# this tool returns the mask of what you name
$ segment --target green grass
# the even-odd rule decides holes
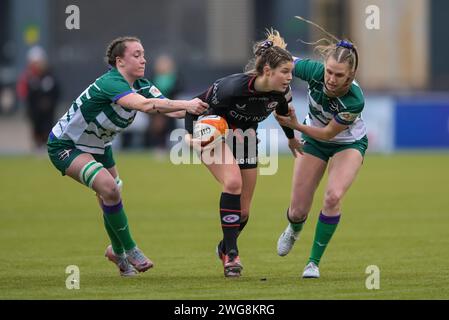
[[[317,280],[304,280],[299,277],[309,254],[315,225],[322,200],[323,184],[319,187],[311,214],[299,241],[288,256],[281,258],[276,255],[276,240],[286,225],[285,210],[289,202],[292,166],[292,159],[287,156],[281,158],[277,176],[259,176],[250,221],[239,241],[244,274],[240,279],[224,279],[221,265],[213,252],[221,233],[217,208],[220,188],[204,167],[197,165],[174,166],[168,162],[158,162],[144,154],[118,155],[116,159],[124,184],[124,202],[134,238],[155,263],[155,268],[132,279],[121,278],[113,265],[104,258],[103,253],[108,241],[103,227],[101,214],[92,191],[59,174],[46,158],[22,157],[0,157],[0,251],[0,299],[296,299],[449,299],[449,168],[449,154],[432,154],[368,155],[357,179],[344,201],[342,221],[320,264],[321,278]],[[65,267],[76,264],[81,272],[80,290],[68,290],[65,286]],[[376,264],[380,269],[380,290],[367,290],[365,268]]]

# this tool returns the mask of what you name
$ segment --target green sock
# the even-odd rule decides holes
[[[306,219],[300,222],[296,222],[292,221],[290,217],[289,216],[289,209],[287,209],[287,220],[288,220],[291,227],[294,232],[300,232],[302,229],[306,220]]]
[[[105,214],[103,215],[104,225],[110,239],[113,251],[115,254],[119,255],[123,253],[124,253],[124,249],[120,240],[114,232],[112,228],[108,222],[106,218],[106,215]]]
[[[121,201],[117,205],[107,206],[103,204],[104,216],[112,230],[117,237],[120,241],[122,245],[125,250],[129,250],[135,247],[137,245],[132,238],[130,232],[126,215]]]
[[[321,212],[316,228],[314,240],[309,260],[309,262],[314,262],[318,266],[321,258],[338,225],[340,219],[340,215],[333,217],[326,216]]]
[[[294,223],[290,222],[290,225],[294,232],[300,232],[303,228],[304,222],[300,223]]]

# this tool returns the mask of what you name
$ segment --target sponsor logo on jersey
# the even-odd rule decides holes
[[[229,113],[231,117],[239,121],[252,122],[260,122],[264,120],[269,116],[267,115],[258,116],[244,115],[240,114],[233,110],[231,110],[230,113]]]
[[[212,95],[211,101],[213,103],[211,104],[218,105],[220,102],[217,95],[218,88],[218,84],[220,84],[217,82],[213,84]]]
[[[329,101],[329,109],[334,112],[339,112],[339,110],[340,106],[336,100],[333,99]]]
[[[271,112],[277,107],[278,103],[277,101],[272,101],[274,102],[270,102],[266,107],[267,112]]]
[[[246,104],[241,105],[237,104],[236,103],[236,108],[240,110],[244,110],[246,108]]]
[[[154,96],[154,97],[158,97],[158,96],[162,95],[162,94],[159,89],[154,86],[150,86],[152,87],[149,90],[150,94]]]
[[[269,100],[269,98],[267,97],[250,97],[249,96],[248,101],[252,102],[250,101],[264,102]]]

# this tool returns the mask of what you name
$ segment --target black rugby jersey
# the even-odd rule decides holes
[[[226,119],[230,128],[235,129],[239,128],[244,131],[250,128],[257,129],[258,123],[266,119],[275,109],[278,114],[285,115],[288,113],[288,105],[292,100],[292,96],[290,86],[284,93],[275,91],[267,92],[259,92],[255,90],[254,85],[256,76],[250,74],[241,73],[228,76],[215,81],[213,85],[205,92],[197,97],[208,103],[209,107],[206,111],[204,115],[217,115]],[[187,113],[185,119],[185,128],[191,135],[193,132],[193,122],[199,117],[194,115]],[[292,129],[286,127],[282,127],[286,135],[289,139],[294,137],[294,133]]]

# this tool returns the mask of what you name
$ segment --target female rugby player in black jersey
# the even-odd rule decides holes
[[[239,277],[242,269],[237,244],[237,238],[247,223],[252,199],[257,179],[257,142],[256,131],[258,123],[264,120],[275,110],[279,114],[287,115],[292,97],[289,85],[292,79],[292,72],[294,67],[292,55],[284,49],[286,44],[277,31],[273,30],[267,33],[267,39],[258,43],[254,47],[254,57],[247,66],[245,73],[235,74],[219,79],[205,92],[198,97],[210,105],[206,115],[217,115],[225,118],[234,133],[213,150],[213,158],[221,161],[213,161],[204,157],[211,156],[210,152],[201,152],[201,160],[223,187],[220,200],[220,215],[223,234],[223,240],[217,245],[217,253],[223,263],[225,277]],[[284,127],[284,131],[289,140],[289,146],[295,156],[297,152],[301,152],[301,143],[295,138],[292,129]],[[195,146],[195,141],[192,137],[194,120],[198,117],[187,113],[185,119],[187,133],[186,141]]]

